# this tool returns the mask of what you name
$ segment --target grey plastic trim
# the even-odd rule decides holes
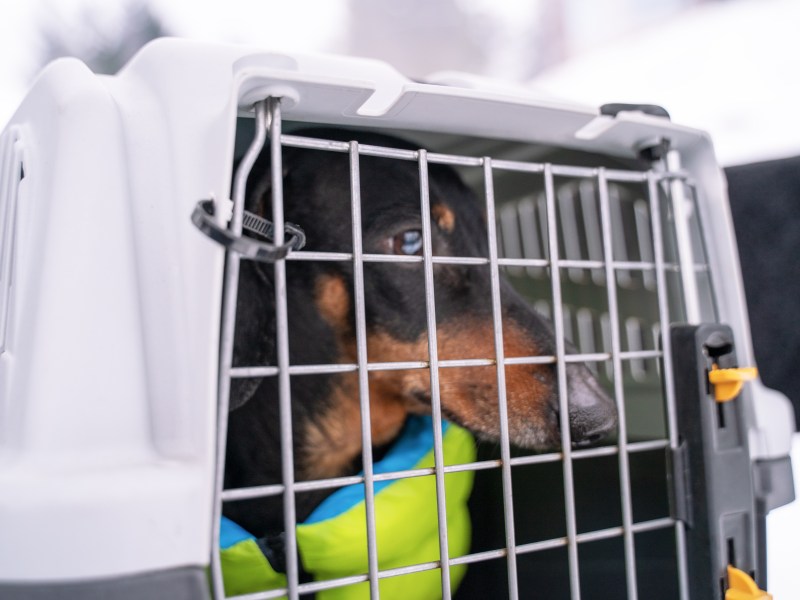
[[[756,495],[759,502],[763,503],[765,513],[790,503],[795,500],[795,493],[791,457],[787,456],[779,458],[766,460],[757,460],[754,464],[754,476]]]
[[[5,584],[0,581],[0,597],[4,600],[182,600],[210,600],[206,570],[197,566],[117,578],[78,582],[58,583],[25,583]]]

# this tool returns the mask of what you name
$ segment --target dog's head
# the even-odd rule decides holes
[[[430,304],[435,310],[438,361],[496,358],[490,265],[434,264],[433,298],[427,303],[423,262],[390,263],[368,262],[363,265],[367,355],[370,363],[429,361],[427,324]],[[489,257],[485,206],[450,167],[433,164],[428,167],[430,214],[421,216],[419,164],[413,161],[363,156],[358,161],[363,253],[420,256],[423,251],[423,218],[429,220],[433,256]],[[307,234],[307,251],[352,252],[351,171],[348,154],[286,148],[284,152],[284,196],[286,219],[301,225]],[[556,364],[506,364],[504,372],[510,442],[522,447],[546,450],[560,444],[559,387]],[[438,373],[443,416],[489,440],[499,440],[500,430],[497,368],[492,364],[479,366],[442,366]],[[294,272],[312,295],[316,311],[335,340],[338,362],[356,362],[356,335],[353,267],[350,261],[310,263],[301,260]],[[370,371],[369,379],[374,438],[379,442],[393,438],[408,412],[422,413],[431,411],[431,373],[426,368]],[[609,434],[616,425],[616,407],[583,363],[566,363],[571,440],[575,446],[588,445]],[[504,357],[555,356],[557,347],[552,327],[501,276],[499,283]],[[315,137],[345,141],[355,137],[365,144],[412,149],[407,143],[392,137],[326,130],[312,132]],[[340,383],[331,385],[329,405],[341,411],[345,402],[357,402],[357,387],[353,379],[340,378]],[[254,186],[257,210],[268,213],[269,192],[267,184]]]

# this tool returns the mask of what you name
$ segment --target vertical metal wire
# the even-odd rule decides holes
[[[495,209],[492,164],[490,157],[484,157],[483,161],[486,208],[487,212],[490,277],[491,285],[492,307],[496,360],[496,369],[500,431],[501,466],[507,557],[507,567],[509,590],[509,598],[516,599],[518,594],[516,551],[510,447],[506,390],[504,347],[502,324],[502,311],[500,291],[500,282],[495,222]]]
[[[441,569],[442,599],[451,599],[451,589],[447,521],[442,430],[441,425],[442,421],[439,379],[439,371],[434,288],[430,214],[429,184],[427,154],[427,150],[420,150],[418,161],[419,167],[421,216],[423,239],[423,259],[425,283],[425,296],[427,320],[432,411],[433,415],[434,455],[437,500],[437,508]]]
[[[674,177],[669,184],[672,206],[678,255],[687,323],[692,324],[699,324],[701,315],[697,280],[694,265],[693,249],[689,225],[690,213],[688,207],[683,181]],[[680,154],[674,150],[667,153],[666,162],[667,169],[671,172],[676,172],[681,169]]]
[[[549,250],[553,304],[553,320],[556,340],[557,370],[559,396],[560,428],[562,444],[566,523],[567,530],[569,573],[572,600],[580,600],[580,589],[575,501],[567,382],[561,286],[560,277],[556,205],[552,169],[552,165],[548,163],[544,168],[545,191],[547,211],[547,229]]]
[[[615,272],[613,264],[614,258],[614,251],[608,188],[605,169],[599,168],[597,177],[598,181],[604,256],[611,335],[611,352],[615,400],[618,413],[618,455],[623,526],[627,590],[628,600],[636,600],[638,596],[635,555],[629,461],[627,446],[627,428],[621,355],[620,328]]]
[[[286,571],[288,595],[291,600],[298,598],[299,575],[298,571],[294,479],[294,467],[289,358],[288,322],[285,259],[276,260],[274,267],[276,315],[276,339],[280,420],[282,477],[285,488],[283,496],[285,543]],[[279,245],[284,243],[283,172],[282,163],[281,132],[282,126],[280,104],[280,98],[268,98],[268,105],[270,120],[270,140],[272,199],[272,212],[274,227],[274,244]]]
[[[222,510],[221,496],[224,483],[224,473],[231,380],[230,375],[232,364],[240,259],[236,252],[227,252],[226,257],[225,277],[223,284],[223,302],[221,324],[216,451],[215,480],[212,525],[212,550],[211,563],[212,585],[214,597],[218,600],[225,598],[219,550],[219,544]],[[235,175],[233,191],[233,210],[230,226],[231,231],[236,235],[241,235],[247,178],[266,141],[267,115],[266,101],[255,105],[255,134],[250,146],[243,158]]]
[[[234,252],[228,252],[225,256],[225,277],[222,290],[222,319],[220,325],[219,379],[217,386],[217,443],[216,462],[214,474],[214,511],[211,528],[211,581],[214,597],[219,600],[225,597],[220,559],[219,536],[222,517],[222,491],[225,475],[225,455],[228,432],[228,407],[230,403],[231,380],[230,374],[233,363],[233,337],[236,320],[236,301],[239,294],[239,255]],[[237,170],[233,183],[233,212],[230,225],[231,231],[236,235],[241,235],[247,178],[267,139],[267,108],[265,102],[259,102],[255,107],[256,128],[254,137]]]
[[[361,218],[360,167],[358,143],[354,141],[350,143],[351,211],[352,225],[356,340],[361,418],[362,458],[364,475],[368,568],[370,595],[373,600],[379,598],[378,563],[375,519],[372,444],[371,435],[371,417],[369,397],[369,382],[366,329],[365,302],[365,291],[363,267],[363,252]]]
[[[651,170],[648,174],[648,190],[651,218],[656,280],[663,361],[662,375],[664,379],[664,384],[669,442],[670,450],[678,450],[679,443],[671,348],[669,307],[668,302],[664,260],[664,244],[657,176]],[[680,600],[689,600],[685,532],[684,523],[676,519],[675,530]]]

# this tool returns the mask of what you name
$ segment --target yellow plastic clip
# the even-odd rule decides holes
[[[773,600],[772,594],[758,588],[757,584],[753,580],[748,574],[729,565],[727,569],[729,587],[726,592],[725,600]]]
[[[757,368],[752,367],[748,367],[721,369],[712,364],[712,369],[709,373],[709,382],[714,385],[714,393],[716,401],[721,402],[725,402],[733,399],[740,393],[743,383],[756,378],[758,374]]]

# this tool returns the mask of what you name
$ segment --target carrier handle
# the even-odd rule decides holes
[[[278,246],[266,242],[262,242],[249,237],[237,236],[227,229],[219,227],[213,218],[215,214],[215,204],[213,199],[206,199],[198,202],[191,216],[192,221],[201,232],[230,251],[236,252],[246,258],[262,262],[274,262],[284,258],[292,251],[301,249],[305,244],[306,239],[305,234],[299,226],[286,222],[284,228],[286,233],[291,236],[286,243]],[[268,240],[272,240],[274,227],[271,222],[248,211],[244,212],[243,228]]]

